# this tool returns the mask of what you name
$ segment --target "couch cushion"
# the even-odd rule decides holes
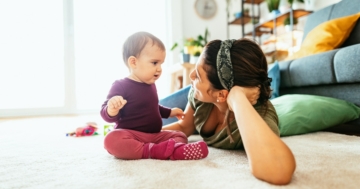
[[[342,48],[336,52],[334,59],[334,65],[335,75],[337,83],[345,83],[360,82],[360,44],[356,44],[358,45],[354,45],[343,48]]]
[[[271,97],[270,99],[273,99],[279,96],[280,78],[280,70],[279,66],[278,61],[274,61],[276,62],[268,66],[268,77],[272,79],[271,84],[271,86],[270,86],[272,90]]]
[[[320,96],[310,95],[301,95],[299,94],[295,95],[285,95],[271,100],[275,108],[279,118],[280,136],[288,136],[308,133],[317,131],[350,121],[359,118],[360,108],[352,103],[342,100],[334,98]]]
[[[307,16],[306,21],[304,26],[304,30],[303,39],[304,40],[308,33],[314,28],[320,24],[325,22],[328,21],[333,7],[335,5],[330,5],[330,6],[323,8]]]
[[[341,99],[355,104],[360,107],[360,95],[356,95],[356,94],[360,94],[360,83],[343,83],[345,84],[329,85],[305,86],[303,87],[281,88],[280,92],[280,96],[287,94],[310,94],[314,95],[331,97]]]
[[[354,82],[360,82],[360,56],[357,55],[360,53],[360,44],[358,44],[334,50],[301,58],[293,60],[281,62],[279,63],[280,71],[280,88],[308,86],[331,84],[347,83]]]
[[[360,0],[343,0],[337,3],[321,9],[313,13],[307,17],[306,23],[304,28],[304,32],[303,39],[305,39],[306,35],[314,28],[320,24],[326,21],[341,17],[342,17],[360,12]],[[355,36],[350,36],[351,40]],[[357,26],[360,23],[358,22],[357,22]],[[359,36],[360,32],[356,35]],[[349,45],[350,44],[346,43],[345,44]],[[356,28],[359,26],[354,27]]]
[[[295,87],[315,85],[322,84],[328,84],[335,83],[335,77],[332,64],[333,58],[335,54],[338,50],[334,50],[326,52],[319,54],[317,54],[290,61],[283,65],[283,62],[279,62],[281,83],[280,86],[281,88],[286,87]]]
[[[331,12],[329,19],[328,17],[329,20],[345,16],[358,13],[359,11],[360,13],[360,8],[359,3],[360,5],[360,0],[341,0],[341,1],[335,4],[333,4]]]
[[[341,47],[341,46],[347,39],[355,26],[356,23],[360,16],[360,12],[355,14],[354,14],[343,17],[338,18],[324,22],[314,28],[309,32],[304,40],[301,45],[300,50],[296,52],[291,56],[286,59],[294,59],[304,57],[310,55],[328,51]]]
[[[359,19],[356,24],[349,36],[347,40],[346,40],[342,46],[343,47],[344,47],[356,44],[360,44],[360,19]]]

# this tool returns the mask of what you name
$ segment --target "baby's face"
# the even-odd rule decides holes
[[[162,67],[161,67],[164,62],[166,54],[166,52],[151,42],[148,42],[137,58],[137,64],[136,69],[133,70],[133,74],[138,78],[139,82],[147,83],[148,84],[153,84],[160,76],[162,72]]]

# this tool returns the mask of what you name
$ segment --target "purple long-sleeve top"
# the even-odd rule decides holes
[[[134,81],[128,78],[117,80],[113,83],[106,100],[103,104],[100,113],[103,119],[107,122],[111,123],[116,122],[115,128],[129,129],[149,133],[156,133],[161,131],[162,123],[162,118],[169,118],[171,111],[169,108],[159,105],[159,101],[155,84],[151,84],[151,85]],[[123,108],[119,112],[116,116],[110,117],[107,112],[107,101],[114,96],[122,96],[127,102]]]

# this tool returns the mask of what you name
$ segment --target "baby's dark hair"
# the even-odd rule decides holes
[[[258,101],[261,104],[267,109],[267,101],[269,100],[271,91],[267,72],[268,66],[266,58],[264,54],[258,44],[251,40],[244,38],[234,41],[230,50],[232,66],[233,66],[234,86],[253,87],[260,86],[260,95]],[[206,45],[204,50],[204,62],[206,66],[204,66],[208,78],[214,89],[221,90],[225,88],[221,85],[217,72],[216,60],[218,52],[221,44],[221,40],[213,40]]]
[[[160,49],[165,51],[165,47],[161,40],[155,36],[147,32],[137,32],[128,37],[123,45],[123,59],[126,66],[128,66],[127,63],[128,58],[131,56],[133,56],[138,57],[148,42],[152,42],[152,45],[155,45],[160,48]]]

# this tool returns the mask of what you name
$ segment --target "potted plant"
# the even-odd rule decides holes
[[[285,27],[285,30],[289,32],[290,30],[291,32],[290,24],[291,26],[291,19],[289,15],[284,21],[283,23]],[[295,26],[298,22],[298,20],[297,19],[293,17],[292,22],[293,22],[293,26]]]
[[[184,45],[184,48],[181,49],[181,52],[180,57],[181,61],[185,63],[186,62],[190,62],[190,54],[184,52],[185,47]],[[172,51],[178,47],[179,46],[177,42],[175,43],[174,43],[170,50]]]
[[[294,4],[295,6],[294,2],[304,3],[304,0],[288,0],[288,4],[289,3],[291,8],[296,9],[299,7],[297,5],[295,8]]]
[[[266,0],[269,12],[273,13],[275,15],[280,13],[279,10],[279,8],[280,0]]]
[[[250,23],[257,24],[259,23],[259,19],[258,18],[254,18],[252,19],[251,19]]]
[[[284,21],[283,24],[286,25],[290,25],[291,24],[290,21],[291,23],[290,17],[289,15]],[[291,19],[293,20],[293,25],[296,25],[298,22],[299,21],[295,18]]]
[[[207,43],[208,42],[207,39],[209,35],[209,32],[207,28],[205,30],[204,36],[200,35],[197,36],[197,38],[187,38],[184,42],[184,46],[181,51],[183,60],[183,62],[187,62],[196,63],[191,59],[196,59],[201,53],[203,48]],[[171,51],[175,49],[179,46],[178,43],[175,43],[170,50],[172,50]],[[194,57],[196,58],[191,58]]]
[[[249,8],[245,8],[244,11],[244,16],[249,16],[250,9]]]

